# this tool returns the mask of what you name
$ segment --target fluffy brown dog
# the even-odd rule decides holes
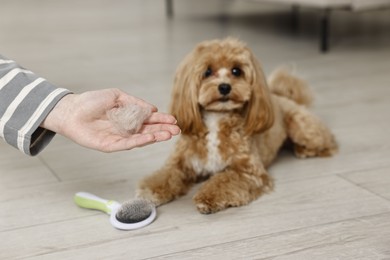
[[[193,198],[198,210],[202,213],[213,213],[229,207],[245,205],[273,188],[273,182],[266,169],[274,159],[285,140],[290,139],[294,145],[295,154],[299,157],[330,156],[336,152],[337,145],[329,129],[306,108],[311,101],[311,96],[304,82],[300,79],[283,70],[276,71],[270,78],[268,87],[258,61],[244,43],[232,38],[217,40],[200,43],[184,60],[177,70],[172,95],[171,112],[177,119],[182,132],[175,149],[163,168],[141,181],[136,196],[148,199],[157,206],[170,201],[187,193],[191,186],[198,181],[207,179]]]

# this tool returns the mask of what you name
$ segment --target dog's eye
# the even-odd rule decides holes
[[[211,68],[207,68],[207,69],[204,73],[204,78],[207,78],[211,76],[212,75],[212,71]]]
[[[240,68],[234,67],[231,71],[234,76],[236,77],[240,77],[242,74],[242,72]]]

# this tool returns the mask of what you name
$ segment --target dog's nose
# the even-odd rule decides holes
[[[219,92],[223,95],[226,95],[230,93],[231,89],[231,85],[226,83],[223,83],[219,85],[218,88]]]

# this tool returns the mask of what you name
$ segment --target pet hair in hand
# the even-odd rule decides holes
[[[151,108],[141,106],[133,104],[129,104],[122,107],[114,108],[107,112],[107,115],[110,121],[112,122],[122,135],[134,134],[138,132],[141,128],[144,122],[151,114]]]

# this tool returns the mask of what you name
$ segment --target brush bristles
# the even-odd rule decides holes
[[[146,200],[142,199],[133,199],[135,200],[128,201],[122,204],[122,205],[116,214],[116,219],[120,222],[129,224],[131,223],[135,223],[140,222],[148,218],[151,214],[153,210],[154,206],[152,203]]]

